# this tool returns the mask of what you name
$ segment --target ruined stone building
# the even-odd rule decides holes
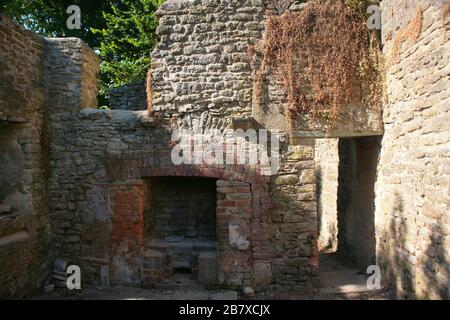
[[[382,51],[387,57],[396,45],[396,34],[408,25],[419,5],[423,16],[420,35],[415,43],[400,45],[398,61],[385,68],[386,95],[382,110],[367,107],[349,110],[332,132],[300,122],[292,129],[280,109],[284,98],[280,84],[269,79],[263,89],[263,104],[255,103],[255,76],[247,48],[264,36],[266,9],[262,0],[167,0],[158,11],[160,42],[152,54],[152,65],[147,83],[147,103],[140,87],[111,93],[114,108],[105,111],[97,108],[99,60],[93,51],[77,38],[43,38],[23,29],[2,15],[0,22],[0,297],[25,297],[40,289],[51,272],[53,261],[59,258],[81,267],[83,284],[101,283],[151,286],[171,278],[177,272],[189,273],[200,284],[240,289],[244,287],[263,289],[276,285],[297,290],[312,290],[321,280],[319,252],[329,250],[343,251],[362,268],[372,265],[381,266],[383,283],[399,298],[450,298],[450,52],[448,11],[444,12],[445,1],[382,1]],[[174,164],[170,157],[173,149],[172,133],[179,128],[194,132],[228,128],[280,130],[278,171],[268,176],[261,164]],[[288,10],[302,10],[305,4],[296,2]]]

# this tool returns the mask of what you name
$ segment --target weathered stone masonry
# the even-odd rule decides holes
[[[247,1],[171,1],[166,3],[159,9],[160,23],[157,31],[162,40],[152,55],[153,59],[151,72],[152,80],[151,92],[152,96],[152,109],[157,112],[162,111],[165,117],[174,117],[181,128],[227,128],[233,116],[251,116],[252,88],[253,84],[247,49],[249,44],[262,38],[264,10],[263,1],[255,0]]]
[[[145,188],[144,179],[159,176],[207,177],[217,179],[217,199],[218,283],[233,287],[252,286],[260,287],[275,283],[302,288],[308,287],[317,275],[318,260],[315,248],[316,234],[314,187],[313,141],[284,137],[281,173],[271,179],[258,173],[259,169],[248,165],[232,166],[174,166],[170,159],[172,130],[179,127],[194,130],[212,128],[225,128],[232,124],[232,116],[251,115],[251,86],[250,69],[246,53],[247,40],[256,36],[261,37],[261,31],[245,31],[245,24],[262,25],[262,8],[250,3],[246,6],[230,3],[205,7],[186,2],[173,5],[169,2],[160,11],[162,22],[160,26],[161,42],[154,54],[153,77],[153,110],[158,113],[157,122],[145,111],[140,112],[81,109],[84,104],[68,103],[54,109],[50,121],[52,171],[49,181],[50,203],[54,251],[56,255],[81,264],[86,281],[100,282],[100,271],[109,269],[112,283],[144,283],[150,286],[168,272],[148,269],[147,265],[164,264],[155,254],[149,256],[147,246],[143,241],[143,213]],[[165,37],[162,29],[169,27],[174,30],[186,30],[185,38],[176,37],[175,33]],[[231,30],[217,34],[207,22],[218,20],[219,27]],[[233,239],[235,230],[247,245],[238,247]],[[219,34],[228,49],[222,52],[216,42]],[[211,52],[210,61],[202,55],[202,47]],[[177,27],[163,21],[173,21],[183,24]],[[82,82],[84,87],[88,83],[82,69]],[[200,96],[190,87],[198,85]],[[191,39],[190,43],[182,43],[182,39]],[[243,189],[248,190],[248,196],[243,195]],[[276,201],[269,201],[274,193]],[[302,191],[299,198],[296,187]]]
[[[8,19],[0,15],[0,161],[0,270],[0,296],[4,297],[24,295],[39,287],[48,269],[48,212],[46,182],[48,167],[48,137],[46,123],[44,75],[44,59],[45,43],[43,39],[23,30]]]
[[[384,134],[381,140],[381,149],[378,156],[377,172],[374,195],[375,209],[376,260],[382,271],[384,282],[388,284],[398,298],[448,298],[450,278],[448,233],[450,229],[449,192],[449,110],[450,84],[449,15],[444,12],[446,1],[398,1],[382,1],[382,34],[386,64],[386,99],[383,109]],[[339,160],[339,152],[335,142],[322,140],[316,145],[316,155],[322,158],[316,162],[321,179],[319,196],[321,229],[320,241],[324,246],[337,237],[337,232],[327,228],[336,222],[336,193],[333,187]],[[408,40],[400,41],[399,56],[395,57],[393,47],[400,37],[401,33],[411,31],[411,23],[419,10],[422,26],[417,41]]]
[[[197,131],[212,128],[222,129],[233,127],[233,119],[252,117],[253,89],[252,67],[247,47],[261,40],[264,26],[265,7],[263,1],[169,1],[159,9],[160,23],[158,30],[161,40],[153,55],[151,74],[151,107],[154,112],[162,117],[170,117],[179,127]],[[255,264],[255,269],[273,273],[273,283],[302,287],[317,275],[318,262],[315,248],[316,234],[316,216],[314,166],[314,140],[299,139],[284,133],[281,150],[281,166],[278,174],[273,177],[269,188],[272,196],[272,209],[270,216],[261,217],[265,223],[265,231],[260,235],[265,241],[265,245],[257,249],[260,256],[267,261]],[[265,284],[272,282],[269,276],[265,278]],[[269,245],[267,240],[273,238]]]
[[[78,39],[43,39],[22,30],[2,16],[0,24],[0,80],[0,133],[1,159],[8,162],[7,171],[1,168],[0,221],[0,297],[23,296],[38,288],[49,273],[51,261],[58,256],[81,266],[85,283],[135,284],[153,286],[172,277],[174,266],[171,245],[162,236],[150,241],[147,226],[152,220],[152,188],[157,178],[207,178],[215,183],[215,248],[200,252],[194,245],[189,253],[198,282],[236,288],[249,286],[263,289],[273,284],[306,291],[319,281],[318,247],[335,246],[335,239],[318,236],[317,210],[326,218],[333,208],[327,205],[336,187],[335,159],[331,153],[337,150],[337,140],[315,142],[315,136],[326,137],[318,125],[310,129],[299,126],[295,132],[281,132],[279,171],[272,176],[261,175],[262,165],[174,165],[170,159],[172,131],[182,128],[198,133],[211,128],[235,128],[237,124],[258,128],[284,123],[279,114],[264,113],[255,106],[253,72],[247,50],[249,44],[255,44],[263,38],[265,10],[263,1],[169,0],[160,8],[159,44],[152,54],[148,96],[151,110],[131,111],[140,108],[128,105],[111,110],[96,110],[98,57]],[[449,26],[438,19],[441,6],[437,3],[424,8],[423,32],[417,43],[401,51],[400,61],[387,69],[388,102],[384,107],[383,121],[385,133],[378,164],[375,205],[377,260],[387,281],[399,294],[421,297],[448,297],[448,207],[448,109],[448,41],[443,37]],[[351,117],[330,136],[341,137],[382,134],[381,117],[370,110]],[[409,16],[393,17],[400,0],[383,3],[383,42],[388,56],[397,23],[407,24]],[[265,101],[269,106],[283,106],[284,92],[276,83],[270,83],[271,100]],[[320,220],[322,227],[333,229],[332,220]],[[316,178],[321,178],[321,187],[317,191]]]
[[[202,166],[188,167],[174,167],[170,159],[170,135],[173,128],[223,128],[231,123],[231,115],[241,115],[244,109],[250,115],[250,91],[243,101],[237,92],[245,93],[245,83],[251,88],[250,72],[244,69],[245,62],[237,62],[244,70],[230,69],[229,77],[222,76],[227,81],[220,81],[220,72],[209,80],[205,78],[205,87],[220,82],[226,87],[222,96],[216,97],[218,90],[202,90],[203,97],[181,114],[183,107],[176,104],[180,98],[185,107],[191,97],[183,98],[183,92],[173,93],[172,88],[184,87],[188,84],[168,85],[171,79],[189,81],[187,76],[182,74],[158,80],[159,69],[153,69],[154,112],[160,112],[159,126],[144,112],[79,110],[75,107],[55,116],[55,120],[68,114],[67,123],[56,122],[59,137],[74,136],[69,145],[62,139],[52,141],[52,148],[62,149],[70,156],[55,161],[55,169],[64,179],[51,180],[50,184],[55,191],[53,213],[58,219],[54,226],[58,255],[74,261],[81,261],[88,278],[98,281],[101,268],[109,265],[112,281],[118,283],[142,282],[141,269],[146,281],[154,281],[151,271],[146,271],[145,247],[140,239],[129,233],[126,237],[123,230],[136,230],[131,226],[119,226],[114,222],[127,215],[116,210],[129,212],[143,206],[138,204],[117,204],[118,201],[143,201],[141,197],[131,200],[128,190],[123,196],[116,196],[121,189],[120,185],[136,188],[142,184],[142,179],[155,176],[191,176],[210,177],[218,180],[217,225],[219,272],[219,283],[237,287],[246,285],[265,286],[274,283],[303,287],[309,286],[310,278],[317,276],[317,256],[314,251],[315,231],[315,219],[313,153],[313,141],[285,140],[280,178],[274,177],[272,187],[268,178],[257,174],[258,169],[247,166],[207,168]],[[228,59],[219,59],[206,63],[198,54],[187,52],[183,59],[192,63],[181,70],[209,68],[211,64],[222,69],[229,68],[231,57],[244,61],[246,33],[240,41],[229,38],[231,52],[222,54]],[[162,9],[181,19],[201,19],[190,23],[195,25],[203,23],[205,30],[199,29],[193,37],[217,36],[216,32],[209,34],[209,27],[201,20],[210,18],[194,6],[186,12],[187,3],[182,3],[184,13],[167,5]],[[163,37],[158,50],[171,46],[170,54],[160,60],[158,51],[154,53],[154,64],[160,64],[170,70],[182,69],[173,58],[174,51],[170,40]],[[243,19],[250,16],[243,14],[234,20],[223,13],[224,8],[210,6],[211,16],[223,19],[231,26],[244,24]],[[244,249],[234,248],[230,236],[230,226],[236,226],[250,245]],[[232,194],[234,181],[246,184],[251,193],[250,198],[238,200]],[[261,8],[248,6],[247,11],[256,13],[255,20],[260,18]],[[175,127],[166,125],[164,118],[179,119]],[[271,204],[269,190],[273,190],[280,202]],[[158,100],[155,96],[170,97],[158,110]],[[226,5],[231,10],[246,11],[232,3]],[[200,75],[194,75],[191,85],[199,84]],[[298,198],[295,186],[303,188],[302,197]],[[142,229],[141,216],[136,216],[135,221]],[[191,46],[179,43],[180,50],[186,50]],[[235,103],[247,103],[246,107],[238,108]],[[244,82],[244,89],[232,90]],[[157,89],[164,84],[167,91]],[[231,37],[234,33],[225,34],[221,37]],[[191,47],[195,49],[199,45],[194,42]],[[229,190],[220,186],[230,184]]]
[[[56,246],[58,242],[52,242],[49,224],[54,225],[62,217],[52,218],[50,207],[54,208],[54,201],[47,199],[57,199],[50,183],[52,177],[59,174],[54,167],[55,158],[61,158],[65,156],[62,149],[55,149],[50,146],[51,142],[58,139],[57,128],[63,123],[55,124],[52,120],[61,115],[58,111],[69,105],[86,106],[96,106],[98,64],[99,60],[92,51],[78,39],[44,39],[22,29],[13,23],[9,18],[1,16],[0,27],[1,65],[1,131],[2,159],[1,186],[0,247],[2,275],[0,296],[22,296],[30,293],[39,288],[47,277],[51,262],[50,242]],[[68,143],[70,136],[66,135],[63,139]]]
[[[450,30],[449,16],[444,11],[446,1],[412,1],[402,5],[400,1],[383,1],[382,9],[384,53],[388,60],[392,55],[392,47],[399,28],[406,28],[419,8],[423,11],[423,24],[420,36],[415,43],[408,42],[402,43],[398,60],[388,64],[386,72],[387,90],[387,102],[384,108],[383,118],[385,131],[382,141],[376,186],[375,213],[378,261],[383,267],[398,297],[441,298],[449,298],[450,268],[449,244],[450,218],[449,172],[450,122],[450,44],[448,37]]]
[[[109,105],[110,109],[140,110],[147,110],[147,98],[145,81],[138,82],[110,89],[108,93]]]

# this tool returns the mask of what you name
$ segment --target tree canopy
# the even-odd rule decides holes
[[[157,21],[155,14],[156,10],[165,0],[3,0],[0,8],[2,12],[10,16],[23,26],[28,29],[45,36],[62,37],[76,37],[80,38],[96,51],[102,60],[101,67],[100,95],[99,100],[100,104],[106,104],[106,95],[110,88],[144,79],[150,64],[150,53],[157,41],[156,35]],[[81,10],[81,29],[69,30],[66,25],[69,15],[66,11],[70,5],[78,5]]]
[[[102,40],[99,47],[100,53],[102,60],[101,68],[102,72],[102,90],[107,90],[108,88],[144,79],[149,68],[150,64],[150,52],[157,42],[156,33],[158,22],[155,15],[156,10],[164,0],[123,0],[119,5],[111,4],[110,11],[103,11],[103,17],[107,25],[100,29],[93,29],[94,34],[99,36]]]

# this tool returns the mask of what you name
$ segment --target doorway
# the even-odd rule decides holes
[[[367,277],[366,272],[368,266],[376,264],[375,220],[374,215],[375,209],[374,188],[376,180],[378,157],[382,139],[378,137],[359,137],[357,138],[329,139],[320,141],[316,144],[316,155],[318,165],[316,169],[319,210],[319,243],[327,243],[321,249],[320,261],[321,279],[321,287],[332,292],[356,292],[367,291],[366,284]]]

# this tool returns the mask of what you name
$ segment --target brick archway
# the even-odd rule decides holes
[[[272,248],[271,241],[273,235],[270,227],[269,214],[271,206],[269,190],[269,177],[258,175],[247,166],[235,166],[230,169],[213,167],[180,165],[155,167],[150,165],[151,161],[139,160],[126,160],[114,165],[119,169],[109,176],[113,183],[109,185],[112,219],[111,238],[112,280],[118,283],[142,283],[153,284],[155,280],[155,273],[146,271],[143,255],[145,250],[144,225],[145,179],[155,177],[200,177],[217,179],[216,190],[217,194],[216,219],[218,254],[219,283],[237,287],[248,285],[256,286],[270,284],[272,280],[271,252]],[[163,271],[161,277],[165,277]]]
[[[151,155],[144,158],[134,159],[111,158],[107,159],[105,164],[109,181],[114,182],[119,181],[139,179],[148,177],[169,176],[202,177],[224,180],[230,180],[254,184],[262,185],[270,183],[270,176],[261,174],[261,170],[258,166],[250,165],[187,165],[167,165],[162,163],[169,163],[171,159],[161,158]]]

